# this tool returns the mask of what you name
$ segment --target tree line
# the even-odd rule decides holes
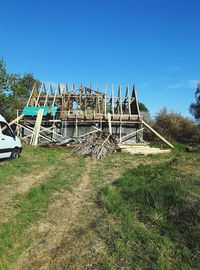
[[[8,73],[6,68],[6,64],[4,60],[5,59],[0,59],[0,114],[4,115],[4,116],[8,121],[13,120],[16,116],[16,111],[17,109],[22,110],[23,106],[24,106],[27,99],[30,94],[34,84],[36,82],[40,85],[40,81],[35,78],[34,77],[32,73],[26,73],[22,75],[18,73]]]
[[[142,103],[139,104],[140,109],[146,121],[150,123],[152,127],[156,129],[157,131],[170,140],[174,140],[179,142],[200,141],[200,82],[197,86],[195,93],[195,101],[190,104],[189,110],[191,114],[194,117],[194,121],[175,112],[170,112],[165,108],[158,112],[154,119],[151,118],[149,112],[148,108]],[[41,84],[39,80],[34,77],[32,73],[26,73],[22,75],[18,73],[8,73],[6,68],[6,64],[4,59],[0,59],[0,113],[9,121],[13,120],[16,116],[16,110],[22,110],[25,105],[33,87],[34,83]],[[149,140],[155,140],[150,133],[146,132],[144,137]]]

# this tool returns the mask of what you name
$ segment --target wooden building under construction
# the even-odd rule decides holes
[[[90,86],[83,86],[81,83],[78,88],[73,84],[69,91],[67,84],[59,84],[55,86],[43,84],[39,87],[35,84],[25,107],[17,119],[18,133],[23,140],[25,138],[30,139],[30,144],[36,145],[41,141],[64,141],[73,138],[85,136],[98,130],[110,132],[120,143],[133,144],[143,144],[147,143],[143,139],[143,132],[144,126],[148,128],[158,136],[162,137],[158,134],[150,127],[143,120],[140,113],[136,91],[134,86],[130,89],[128,85],[124,90],[120,85],[115,92],[113,84],[111,88],[105,87],[105,91],[100,91],[98,86],[94,89]],[[163,137],[164,143],[168,143]]]

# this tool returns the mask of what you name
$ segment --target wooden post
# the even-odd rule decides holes
[[[67,125],[67,121],[63,122],[65,123],[65,131],[64,129],[65,133],[64,131],[65,138],[67,138],[67,128],[68,130]]]
[[[106,83],[105,89],[104,102],[104,112],[106,118],[107,108],[107,98],[106,100],[107,92],[107,85]]]
[[[133,89],[134,95],[135,97],[136,105],[139,117],[140,117],[140,113],[138,101],[137,97],[136,88],[134,84]]]
[[[18,137],[19,135],[19,125],[18,127],[19,119],[19,112],[17,108],[17,115],[16,128],[16,133]]]
[[[111,115],[112,114],[108,113],[108,121],[109,133],[112,134],[112,128],[111,119]]]
[[[38,145],[38,141],[40,129],[43,115],[44,109],[39,109],[41,110],[38,110],[36,121],[35,123],[33,135],[31,141],[31,145],[37,146]]]
[[[44,84],[42,84],[42,85],[39,92],[35,105],[35,107],[38,105],[40,97],[42,90],[42,88]]]
[[[129,85],[127,86],[128,98],[128,106],[129,116],[131,116],[131,110],[130,97]]]
[[[44,104],[44,107],[47,106],[48,95],[48,91],[46,91],[46,96]],[[49,87],[50,89],[50,86]]]
[[[122,97],[121,88],[121,84],[119,87],[119,102],[120,112],[121,116],[123,114],[122,109]]]
[[[114,117],[114,85],[112,83],[112,114]]]
[[[102,119],[100,115],[100,120],[99,127],[100,125],[100,130],[102,130]]]
[[[79,93],[79,108],[81,111],[82,101],[83,87],[82,83],[81,82],[80,84]]]
[[[53,89],[51,84],[49,84],[50,94],[53,95]]]
[[[61,91],[60,84],[58,82],[57,87],[59,95],[61,95]]]
[[[57,87],[54,94],[53,103],[52,101],[52,106],[56,105],[55,104],[57,92]]]
[[[29,104],[31,100],[33,94],[36,88],[36,82],[35,82],[32,90],[27,103],[26,106],[29,106]]]
[[[75,122],[76,120],[75,125],[75,135],[77,138],[78,134],[78,128],[77,121],[78,123],[77,118],[77,113],[76,115],[76,119]]]
[[[119,141],[121,144],[122,140],[121,141],[122,129],[121,118],[120,116],[120,120],[119,131]]]

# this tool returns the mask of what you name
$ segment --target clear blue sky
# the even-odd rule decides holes
[[[0,57],[4,57],[7,63],[8,72],[18,72],[22,73],[31,71],[39,80],[47,82],[65,82],[77,84],[81,82],[94,85],[98,82],[103,88],[106,82],[123,85],[135,83],[140,101],[145,103],[153,115],[165,106],[171,110],[174,110],[188,116],[188,107],[193,100],[196,84],[200,79],[200,0],[68,0],[58,1],[36,0],[32,1],[26,0],[0,0],[1,13],[0,18]]]

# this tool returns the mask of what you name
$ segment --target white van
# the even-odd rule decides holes
[[[22,150],[22,145],[20,140],[15,134],[9,126],[8,124],[2,115],[0,115],[0,159],[7,158],[13,159],[17,159],[19,156]]]

